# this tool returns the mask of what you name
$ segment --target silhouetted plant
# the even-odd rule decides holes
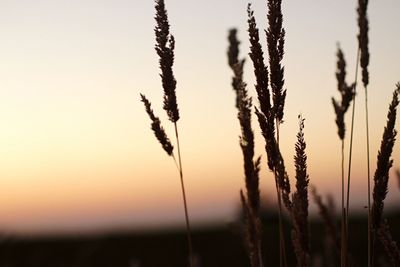
[[[193,267],[193,256],[191,236],[191,230],[190,226],[186,195],[184,183],[182,161],[177,123],[180,118],[176,95],[176,81],[173,72],[174,55],[175,41],[174,37],[170,33],[170,27],[164,1],[162,0],[155,0],[156,17],[155,15],[156,25],[155,30],[156,42],[155,49],[159,57],[159,62],[161,73],[162,86],[164,90],[164,96],[163,107],[167,114],[169,119],[174,125],[178,154],[178,162],[177,164],[179,171],[181,186],[184,208],[188,245],[190,266]],[[152,127],[153,131],[155,131],[157,139],[160,141],[167,153],[170,149],[172,155],[172,147],[161,126],[157,126],[160,124],[158,119],[152,113],[149,103],[142,94],[142,100],[145,104],[146,110],[153,122]],[[153,129],[157,127],[157,131]]]
[[[297,135],[297,141],[295,147],[296,153],[294,158],[296,173],[296,190],[292,196],[292,216],[293,224],[292,237],[293,245],[297,260],[297,266],[302,267],[310,266],[310,246],[309,237],[308,214],[308,192],[309,176],[307,172],[307,156],[305,151],[306,147],[306,143],[304,137],[304,119],[299,115],[299,131]]]
[[[251,124],[252,103],[247,91],[246,85],[243,81],[243,70],[244,60],[238,60],[239,50],[239,42],[236,36],[237,30],[232,28],[229,32],[228,62],[234,74],[232,81],[232,86],[236,94],[236,106],[238,110],[238,117],[241,129],[240,144],[243,156],[246,188],[246,198],[241,190],[241,200],[246,220],[250,259],[253,267],[262,267],[261,241],[261,231],[259,214],[260,204],[259,178],[260,162],[260,157],[255,161],[253,160],[254,156],[254,136]]]
[[[399,102],[398,96],[400,92],[400,83],[398,83],[394,92],[392,101],[389,107],[387,118],[387,123],[385,127],[380,147],[377,158],[377,167],[374,176],[373,201],[371,215],[372,230],[375,237],[382,224],[383,216],[384,203],[388,190],[389,171],[393,164],[391,157],[397,133],[395,129],[395,125],[397,109]]]

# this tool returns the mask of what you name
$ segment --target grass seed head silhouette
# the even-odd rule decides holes
[[[299,131],[297,135],[297,141],[295,145],[295,150],[296,152],[294,158],[296,173],[296,190],[292,197],[292,216],[293,224],[292,239],[298,265],[296,266],[310,266],[310,252],[308,218],[308,207],[309,203],[308,198],[308,191],[309,177],[307,171],[307,156],[305,151],[306,147],[306,143],[304,137],[304,119],[299,115]]]
[[[174,148],[165,132],[164,128],[162,126],[159,118],[155,116],[153,110],[152,110],[150,101],[142,94],[140,94],[141,98],[141,100],[144,104],[146,111],[150,118],[151,122],[151,128],[153,131],[158,141],[159,141],[163,148],[169,156],[173,156],[173,150]]]
[[[273,108],[276,120],[280,124],[283,120],[285,99],[286,97],[286,90],[283,89],[284,83],[284,67],[280,64],[283,58],[284,52],[285,31],[282,26],[283,18],[281,6],[282,2],[281,0],[270,0],[268,3],[268,12],[267,16],[269,24],[267,31],[266,29],[268,51],[269,53],[270,81],[271,88],[273,95]]]
[[[400,82],[395,86],[397,87],[393,94],[392,102],[391,102],[387,116],[387,123],[385,127],[382,139],[380,148],[378,152],[377,161],[377,168],[374,175],[373,202],[371,214],[372,218],[372,227],[374,231],[378,231],[379,227],[381,226],[383,215],[384,203],[388,190],[389,171],[393,164],[393,160],[391,157],[395,140],[397,133],[395,129],[395,125],[397,108],[399,101],[398,96],[400,92]]]
[[[241,190],[240,194],[243,210],[245,217],[247,229],[247,243],[249,247],[249,254],[251,263],[253,267],[262,267],[261,246],[261,233],[259,213],[260,205],[259,175],[260,167],[260,157],[255,161],[253,160],[254,156],[254,134],[251,125],[252,103],[251,99],[248,95],[246,85],[243,81],[243,73],[244,59],[239,61],[239,42],[236,36],[237,32],[235,28],[229,31],[228,41],[229,45],[227,54],[229,65],[233,71],[232,86],[236,94],[236,106],[238,110],[238,118],[241,130],[240,141],[240,145],[243,156],[245,177],[246,193],[246,198]]]
[[[167,13],[164,2],[163,0],[156,0],[156,14],[155,18],[157,24],[155,28],[156,42],[155,48],[159,57],[159,63],[161,71],[162,84],[164,91],[164,105],[163,107],[166,111],[170,121],[175,123],[180,119],[175,90],[176,88],[176,81],[172,69],[174,61],[174,57],[175,39],[170,33],[169,29],[170,25],[169,25]]]
[[[345,123],[344,116],[347,111],[354,96],[354,84],[349,86],[346,82],[346,63],[343,52],[338,45],[337,58],[337,66],[336,77],[338,86],[338,90],[341,96],[341,100],[338,101],[332,98],[332,102],[336,116],[336,122],[338,129],[338,134],[340,139],[344,141],[345,133]]]
[[[367,14],[368,0],[358,0],[358,6],[357,10],[358,16],[358,22],[359,30],[358,39],[360,52],[360,63],[362,70],[362,82],[366,88],[369,83],[369,74],[368,70],[369,60],[370,55],[369,52],[369,36],[368,38],[369,24]]]

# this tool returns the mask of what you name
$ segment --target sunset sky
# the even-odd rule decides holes
[[[150,122],[139,99],[139,92],[146,94],[173,141],[173,127],[162,108],[162,90],[156,53],[154,49],[154,2],[139,0],[2,0],[0,7],[0,232],[15,233],[69,232],[120,228],[133,229],[183,224],[183,211],[178,174],[173,161],[161,148],[150,128]],[[177,80],[177,95],[181,118],[179,123],[183,160],[190,214],[194,224],[217,221],[225,223],[233,220],[239,206],[239,191],[244,185],[241,153],[238,141],[240,130],[234,105],[235,96],[231,86],[231,74],[226,57],[228,28],[238,27],[241,44],[241,56],[246,57],[245,78],[251,95],[255,96],[254,77],[248,52],[246,0],[166,0],[171,30],[176,40],[174,73]],[[292,183],[294,178],[293,159],[299,112],[304,116],[310,181],[324,194],[330,193],[340,200],[340,142],[337,136],[331,97],[338,97],[335,75],[337,42],[341,43],[348,65],[347,81],[351,83],[354,79],[357,42],[356,1],[299,1],[285,0],[283,4],[284,25],[286,36],[284,64],[287,93],[284,122],[281,128],[281,147]],[[371,173],[375,171],[377,153],[386,119],[387,108],[396,82],[400,81],[400,34],[398,19],[400,4],[399,0],[369,1],[371,62],[369,94],[371,153]],[[353,159],[352,208],[361,211],[366,204],[366,163],[363,89],[359,87],[356,109],[355,141]],[[263,155],[261,191],[266,201],[275,201],[273,177],[266,168],[264,146],[258,126],[254,120],[253,126],[256,136],[256,154]],[[266,1],[256,0],[253,4],[259,28],[266,29]],[[400,192],[393,178],[390,183],[389,203],[399,202]],[[400,168],[399,143],[393,153],[395,168]]]

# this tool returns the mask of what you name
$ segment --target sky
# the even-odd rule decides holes
[[[150,122],[139,99],[139,93],[144,93],[150,99],[168,134],[173,141],[173,127],[162,108],[162,90],[156,53],[154,49],[154,2],[134,0],[60,0],[16,1],[2,0],[0,7],[0,231],[4,233],[36,233],[101,231],[107,229],[142,229],[184,224],[179,178],[174,162],[161,148],[150,128]],[[238,141],[240,130],[234,103],[235,96],[230,84],[232,74],[226,58],[228,28],[238,27],[241,44],[241,57],[246,57],[245,77],[250,95],[255,96],[253,71],[248,57],[249,45],[246,29],[246,1],[238,0],[166,0],[171,30],[176,40],[174,73],[177,80],[177,96],[181,117],[178,123],[181,141],[184,172],[191,219],[195,225],[211,222],[227,223],[235,219],[239,206],[239,190],[244,187],[242,157]],[[323,194],[332,194],[339,202],[340,192],[340,142],[336,132],[331,96],[338,97],[335,75],[337,42],[342,46],[348,65],[348,84],[354,80],[357,44],[356,1],[288,1],[283,1],[284,27],[286,31],[284,66],[287,95],[284,123],[281,127],[281,148],[292,183],[294,178],[293,157],[298,125],[297,117],[300,112],[304,116],[310,181]],[[398,16],[400,2],[396,0],[370,1],[369,8],[370,30],[370,82],[369,86],[371,173],[376,169],[376,157],[385,123],[387,110],[396,82],[400,81],[400,71],[396,63],[400,62]],[[361,211],[366,204],[366,160],[363,91],[360,86],[356,103],[351,209]],[[256,155],[262,155],[261,192],[265,202],[275,202],[273,175],[266,169],[264,143],[255,120],[253,126],[256,137]],[[259,29],[267,29],[266,1],[252,1]],[[400,197],[396,181],[391,176],[388,204],[396,202]],[[393,155],[395,168],[400,168],[399,147],[396,143]],[[263,48],[266,53],[265,36],[261,30]],[[346,123],[351,123],[347,114]]]

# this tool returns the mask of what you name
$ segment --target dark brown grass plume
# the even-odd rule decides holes
[[[268,88],[268,70],[264,63],[263,51],[259,42],[259,33],[254,16],[254,13],[251,9],[250,3],[248,6],[248,27],[249,37],[251,45],[250,50],[250,57],[253,63],[255,76],[256,76],[256,85],[255,85],[260,106],[260,109],[256,108],[256,115],[257,115],[261,131],[266,143],[265,148],[267,153],[269,170],[274,171],[280,191],[284,194],[285,204],[288,209],[290,209],[290,185],[286,171],[283,158],[280,152],[278,144],[275,135],[275,119],[274,112],[271,106],[270,97],[270,92]]]
[[[276,120],[277,120],[278,126],[282,121],[284,113],[284,106],[286,95],[286,90],[283,89],[284,83],[284,67],[280,64],[283,58],[284,52],[284,42],[285,32],[282,26],[283,19],[281,7],[282,0],[268,0],[268,12],[267,16],[269,24],[268,30],[266,30],[267,39],[267,43],[269,54],[270,79],[270,83],[273,95],[273,101],[274,105],[273,108]]]
[[[308,198],[308,191],[309,177],[307,171],[307,156],[305,151],[306,147],[304,136],[304,119],[299,115],[299,131],[297,135],[297,141],[295,147],[296,153],[294,158],[296,173],[296,190],[292,197],[292,213],[293,223],[292,240],[297,260],[297,266],[302,267],[310,266],[310,247],[309,236],[308,213],[308,207],[309,203]]]
[[[260,43],[259,32],[254,15],[250,3],[248,6],[248,29],[250,44],[250,57],[253,63],[254,71],[256,82],[255,86],[260,107],[256,112],[262,134],[265,140],[265,147],[267,154],[269,169],[274,172],[278,202],[278,208],[280,235],[280,265],[287,265],[283,233],[282,214],[282,200],[288,210],[291,210],[290,189],[290,183],[285,168],[284,161],[280,152],[279,145],[279,134],[275,135],[275,120],[277,124],[281,122],[283,115],[283,108],[286,91],[282,91],[283,83],[283,68],[279,65],[283,55],[283,42],[284,32],[281,28],[282,24],[282,15],[280,9],[281,1],[268,0],[269,13],[268,16],[271,24],[269,29],[270,33],[267,32],[267,44],[276,47],[272,48],[268,47],[270,54],[270,69],[274,68],[274,73],[269,74],[268,69],[264,62],[264,54]],[[274,107],[271,106],[271,96],[268,86],[271,85],[273,92]]]
[[[389,107],[387,118],[387,125],[385,126],[380,148],[378,152],[377,161],[377,168],[374,175],[373,201],[371,213],[372,218],[372,230],[376,233],[379,229],[382,223],[384,205],[384,201],[386,197],[388,190],[389,171],[392,166],[393,162],[391,158],[392,153],[396,135],[395,125],[397,108],[399,101],[398,96],[400,92],[400,82],[395,86],[397,87],[393,94],[393,98],[391,103]]]
[[[369,73],[368,69],[370,53],[369,55],[369,36],[368,38],[369,25],[367,13],[368,4],[368,0],[358,0],[358,5],[357,10],[358,18],[357,20],[358,24],[359,32],[357,36],[358,42],[358,53],[359,61],[362,71],[362,81],[364,86],[365,98],[365,118],[366,132],[367,166],[368,208],[368,266],[371,266],[371,211],[371,185],[370,162],[369,130],[368,100],[368,92],[367,87],[369,83]],[[358,67],[358,61],[357,64]]]
[[[190,224],[185,189],[183,175],[182,159],[181,154],[178,130],[177,122],[180,118],[179,113],[176,96],[176,81],[172,69],[174,61],[175,38],[170,33],[169,27],[170,27],[164,1],[162,0],[155,0],[156,16],[155,14],[156,25],[154,30],[156,38],[156,42],[155,49],[159,57],[159,62],[161,73],[162,86],[164,91],[163,103],[163,107],[167,114],[169,119],[174,125],[178,155],[178,161],[177,165],[179,172],[183,202],[185,217],[188,248],[188,253],[190,266],[193,267],[193,257]],[[153,122],[152,126],[157,138],[169,155],[172,155],[172,150],[173,148],[165,134],[164,129],[160,126],[159,119],[155,117],[146,98],[142,94],[142,100],[145,104],[146,110]]]
[[[236,102],[238,110],[238,117],[241,129],[240,146],[243,154],[246,186],[247,190],[247,198],[255,213],[258,213],[260,203],[259,178],[255,169],[255,162],[253,161],[254,155],[254,134],[251,125],[252,102],[247,92],[246,85],[243,81],[243,66],[244,60],[238,60],[238,53],[230,53],[233,51],[239,51],[238,42],[235,34],[236,30],[230,30],[229,40],[230,44],[228,50],[228,60],[234,74],[232,81],[233,88],[236,93]]]
[[[244,60],[239,60],[239,42],[236,36],[237,30],[233,29],[229,31],[228,41],[229,39],[228,56],[228,62],[234,74],[232,81],[232,86],[236,94],[236,106],[238,109],[238,117],[241,129],[240,145],[243,155],[246,190],[246,198],[241,190],[241,199],[246,219],[248,241],[250,258],[252,266],[262,267],[261,240],[261,231],[259,215],[260,203],[259,178],[260,162],[260,157],[254,162],[254,136],[251,124],[252,103],[247,91],[246,85],[243,81],[243,70]]]
[[[233,28],[229,30],[228,39],[229,45],[227,54],[228,58],[228,62],[229,66],[233,69],[235,65],[239,62],[239,48],[240,42],[237,38],[237,29],[235,28]]]
[[[265,65],[264,60],[264,56],[262,48],[260,43],[259,32],[254,15],[254,12],[251,8],[251,4],[248,4],[247,13],[248,11],[248,31],[250,43],[250,51],[249,55],[253,63],[255,78],[256,76],[256,82],[255,86],[257,93],[258,98],[261,112],[269,119],[269,115],[272,111],[270,99],[270,93],[268,88],[269,80],[268,78],[269,74],[268,69]],[[271,129],[274,131],[274,128]]]
[[[346,63],[343,52],[340,47],[338,47],[337,56],[337,66],[336,77],[338,86],[338,90],[342,99],[338,101],[332,98],[332,102],[334,107],[334,109],[336,116],[336,122],[338,129],[338,134],[340,139],[343,140],[345,137],[345,127],[344,116],[348,109],[353,98],[354,94],[354,85],[348,85],[346,82]]]
[[[149,100],[142,94],[140,94],[141,97],[141,101],[144,103],[146,111],[150,118],[152,122],[151,124],[151,128],[153,131],[158,141],[159,141],[163,148],[169,156],[173,156],[173,146],[170,141],[170,140],[167,136],[164,129],[161,125],[160,119],[154,115],[154,113],[152,109],[151,108],[151,104]]]
[[[230,29],[229,32],[228,39],[229,45],[227,54],[228,58],[228,63],[232,70],[233,70],[234,74],[231,85],[235,92],[236,96],[236,102],[235,104],[236,108],[239,108],[239,99],[240,95],[239,91],[242,86],[246,86],[243,81],[243,68],[245,60],[244,59],[240,60],[238,59],[239,55],[239,46],[240,42],[237,38],[237,29]]]
[[[383,217],[384,203],[388,190],[389,171],[393,164],[393,160],[391,158],[396,135],[395,125],[397,109],[399,102],[398,96],[400,92],[400,83],[398,83],[394,92],[392,101],[389,107],[387,118],[387,125],[385,126],[380,148],[377,158],[377,168],[374,175],[373,201],[372,205],[371,214],[372,242],[372,264],[374,264],[374,255],[375,239],[379,238],[384,246],[391,260],[393,260],[393,254],[397,254],[392,251],[393,247],[391,243],[390,233],[384,223]]]
[[[338,134],[341,141],[341,201],[342,221],[341,219],[342,245],[341,252],[342,266],[346,265],[347,253],[346,249],[347,237],[347,215],[348,209],[345,209],[345,184],[344,161],[344,150],[345,128],[345,121],[344,117],[349,107],[351,102],[354,98],[355,94],[354,90],[355,88],[355,84],[349,86],[346,82],[346,62],[342,51],[338,45],[337,58],[337,70],[335,74],[336,76],[338,86],[338,90],[341,96],[340,102],[332,98],[332,102],[336,116],[336,122],[338,129]],[[351,147],[350,149],[349,166],[351,166]],[[350,183],[350,171],[349,169],[348,186],[348,190]],[[353,126],[353,122],[352,121],[351,136],[352,141]],[[349,194],[347,197],[347,205],[349,198]],[[354,110],[354,104],[353,107]]]
[[[360,53],[360,63],[362,70],[362,81],[365,88],[369,83],[369,74],[368,70],[369,60],[370,55],[369,54],[369,47],[368,49],[369,41],[368,34],[369,28],[369,24],[367,14],[368,0],[358,0],[358,6],[357,10],[358,16],[358,21],[359,31],[358,38]]]
[[[251,5],[249,4],[247,9],[248,15],[248,29],[250,44],[250,51],[249,55],[253,63],[255,78],[256,76],[256,82],[255,87],[260,107],[259,111],[256,107],[256,112],[262,133],[266,142],[265,148],[267,153],[268,161],[268,167],[272,172],[274,169],[277,153],[277,148],[275,140],[275,131],[274,116],[271,105],[270,98],[270,92],[268,86],[269,81],[268,78],[269,74],[264,62],[264,54],[260,43],[259,32],[254,15],[254,11],[251,10]]]
[[[175,123],[179,120],[179,113],[175,91],[176,87],[176,80],[175,80],[172,68],[174,61],[174,54],[175,42],[174,38],[170,33],[169,29],[170,25],[169,25],[167,13],[164,2],[163,0],[156,0],[156,15],[155,17],[157,24],[155,28],[156,42],[155,48],[159,57],[159,61],[161,72],[162,84],[164,91],[164,108],[166,111],[170,120]]]

